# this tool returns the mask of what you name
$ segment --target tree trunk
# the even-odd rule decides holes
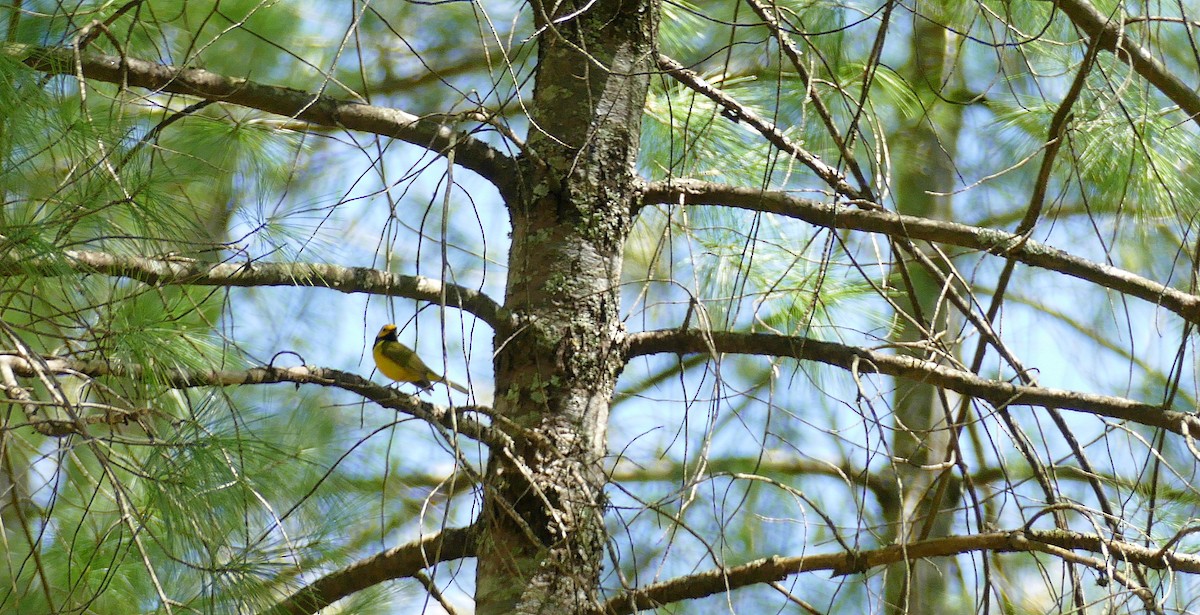
[[[570,613],[595,609],[605,542],[603,476],[599,463],[606,451],[606,426],[611,397],[623,360],[618,288],[623,248],[637,186],[635,170],[643,110],[653,63],[659,6],[652,0],[595,2],[533,3],[539,38],[539,57],[531,114],[530,133],[515,194],[508,196],[512,235],[505,307],[516,317],[514,328],[496,330],[496,412],[507,420],[498,423],[513,440],[512,450],[491,450],[484,486],[483,529],[478,547],[477,613]]]

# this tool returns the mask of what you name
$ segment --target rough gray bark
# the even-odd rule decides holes
[[[623,244],[640,187],[635,171],[641,122],[654,54],[658,9],[653,0],[532,4],[541,37],[529,137],[515,194],[507,203],[513,226],[505,306],[515,324],[496,328],[496,410],[513,441],[511,450],[492,450],[484,484],[484,507],[478,552],[477,613],[565,613],[589,611],[598,606],[599,576],[606,537],[603,521],[603,475],[598,462],[606,452],[606,425],[611,397],[622,362],[622,336],[617,289]]]

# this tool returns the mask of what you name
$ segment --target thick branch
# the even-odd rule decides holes
[[[667,330],[631,334],[628,339],[629,357],[658,353],[705,353],[712,352],[777,356],[816,361],[858,373],[877,373],[938,386],[987,401],[996,407],[1026,405],[1073,410],[1165,429],[1183,435],[1200,434],[1200,417],[1124,398],[1057,389],[1016,385],[1003,381],[986,379],[975,374],[910,356],[886,354],[882,352],[801,337],[766,334]]]
[[[923,240],[975,249],[1074,277],[1159,305],[1190,322],[1200,324],[1200,297],[1177,290],[1119,268],[1093,262],[1032,240],[1023,240],[1024,236],[952,222],[939,221],[880,210],[868,210],[838,206],[794,197],[782,192],[737,187],[688,179],[677,179],[646,184],[644,194],[644,204],[716,204],[783,215],[828,228],[860,230],[915,240]]]
[[[233,287],[284,286],[328,288],[346,293],[364,293],[411,298],[439,304],[444,299],[448,306],[460,308],[478,317],[494,328],[505,318],[499,305],[485,294],[463,286],[447,284],[423,276],[404,276],[375,269],[311,263],[273,263],[253,262],[212,264],[188,259],[166,259],[119,255],[101,252],[71,250],[57,256],[26,258],[11,251],[0,256],[0,277],[22,275],[54,276],[74,272],[90,272],[135,279],[150,285],[184,285]]]
[[[605,606],[605,611],[611,615],[631,613],[681,601],[725,593],[733,589],[784,579],[791,574],[824,570],[836,575],[854,574],[901,561],[935,557],[949,557],[971,552],[1044,552],[1060,556],[1063,550],[1086,550],[1102,555],[1094,558],[1072,558],[1074,562],[1087,564],[1106,574],[1115,561],[1125,561],[1153,569],[1200,573],[1200,557],[1121,541],[1108,541],[1094,535],[1063,531],[1018,531],[946,537],[902,545],[893,545],[873,550],[792,557],[771,557],[731,568],[713,570],[660,583],[613,598]]]
[[[38,366],[15,354],[0,354],[0,361],[17,375],[29,377],[42,373],[81,375],[91,377],[109,376],[153,380],[174,388],[287,383],[331,386],[355,393],[383,407],[399,411],[492,446],[505,446],[507,437],[472,417],[470,413],[486,413],[486,409],[474,406],[447,408],[428,403],[414,396],[403,394],[392,388],[381,386],[356,374],[314,366],[278,367],[259,367],[242,370],[191,370],[176,368],[149,371],[139,365],[129,365],[101,360],[79,360],[57,357],[43,357]]]
[[[1058,0],[1056,4],[1068,17],[1073,24],[1093,39],[1098,39],[1102,48],[1114,53],[1118,59],[1125,62],[1178,106],[1195,122],[1200,124],[1200,95],[1195,88],[1184,83],[1167,67],[1128,35],[1119,15],[1107,17],[1085,0]]]
[[[202,69],[171,66],[138,59],[87,52],[79,53],[78,60],[71,48],[45,47],[10,43],[0,47],[3,54],[36,70],[51,74],[80,74],[89,79],[198,97],[202,99],[235,104],[317,124],[361,131],[399,139],[444,154],[454,147],[456,163],[479,174],[498,187],[502,194],[508,194],[513,187],[516,167],[513,160],[487,144],[464,133],[456,134],[449,122],[423,118],[396,109],[340,100],[325,95],[257,83],[246,79],[226,77]]]
[[[475,531],[473,527],[447,529],[437,534],[383,552],[325,576],[300,590],[262,614],[265,615],[297,615],[315,613],[338,600],[385,581],[413,576],[424,569],[441,562],[474,556]]]

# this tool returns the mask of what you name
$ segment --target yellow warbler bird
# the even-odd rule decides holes
[[[430,389],[434,382],[442,382],[454,389],[467,394],[468,389],[443,377],[427,367],[414,351],[398,341],[396,325],[392,324],[385,324],[378,333],[373,346],[373,356],[378,370],[393,381],[414,383],[422,389]]]

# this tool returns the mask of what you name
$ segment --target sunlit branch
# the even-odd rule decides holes
[[[1200,434],[1200,417],[1125,398],[1041,387],[1018,385],[1005,381],[987,379],[975,374],[911,356],[890,354],[873,350],[801,337],[770,334],[666,330],[631,334],[627,340],[629,357],[660,353],[723,353],[765,355],[815,361],[843,368],[857,374],[878,373],[941,387],[984,400],[996,407],[1017,406],[1038,406],[1078,411],[1164,429],[1183,435]]]
[[[498,431],[474,418],[471,414],[488,413],[487,409],[478,406],[442,407],[399,392],[395,389],[379,385],[356,374],[314,366],[276,367],[258,367],[241,370],[198,370],[179,368],[147,369],[141,366],[97,359],[85,360],[57,357],[43,357],[35,363],[13,354],[0,354],[0,365],[19,376],[30,377],[43,373],[92,377],[108,376],[152,380],[179,389],[201,387],[275,384],[279,383],[310,384],[339,388],[359,395],[383,407],[395,410],[443,427],[453,432],[493,446],[506,446],[509,439]]]
[[[936,557],[950,557],[972,552],[1002,553],[1041,552],[1089,566],[1107,575],[1111,574],[1114,561],[1133,563],[1153,569],[1177,572],[1200,572],[1200,556],[1139,545],[1124,541],[1105,540],[1096,535],[1065,531],[1017,530],[974,535],[953,536],[870,550],[789,557],[771,557],[730,568],[712,570],[656,584],[615,597],[607,602],[603,610],[610,615],[632,613],[662,605],[724,593],[737,588],[780,580],[801,572],[828,571],[834,575],[846,575],[864,572],[894,563]],[[1100,557],[1069,554],[1071,550],[1091,551]],[[1139,594],[1150,595],[1144,588],[1135,588]]]
[[[0,255],[0,277],[23,275],[54,276],[69,273],[95,273],[135,279],[150,285],[176,285],[238,287],[281,286],[326,288],[347,293],[361,293],[417,299],[435,303],[445,300],[446,305],[467,311],[495,328],[506,318],[498,304],[481,291],[420,276],[407,276],[364,267],[347,267],[329,264],[284,262],[273,263],[253,261],[210,263],[189,259],[140,257],[93,251],[69,250],[61,254],[26,258],[12,251]]]
[[[1121,13],[1104,15],[1094,6],[1085,0],[1061,0],[1055,3],[1058,9],[1064,12],[1074,25],[1087,34],[1089,38],[1098,39],[1102,48],[1112,52],[1120,60],[1127,63],[1140,75],[1153,85],[1179,107],[1194,122],[1200,124],[1200,95],[1194,87],[1183,82],[1164,64],[1149,51],[1139,45],[1125,30]]]
[[[71,48],[37,46],[9,43],[0,46],[1,53],[36,70],[51,74],[81,74],[88,79],[192,96],[256,109],[316,124],[366,132],[399,139],[441,154],[454,147],[458,164],[479,174],[498,187],[502,194],[510,193],[516,174],[515,161],[491,146],[464,133],[455,134],[452,118],[433,119],[420,117],[397,109],[341,100],[321,94],[262,84],[241,78],[231,78],[202,69],[171,66],[138,59],[83,51],[76,56]]]
[[[648,183],[644,191],[644,204],[711,204],[779,214],[831,229],[846,229],[880,233],[899,238],[928,241],[975,249],[1074,277],[1159,305],[1191,322],[1200,324],[1200,296],[1180,291],[1122,269],[1084,259],[1022,236],[998,230],[893,213],[885,210],[850,208],[795,197],[782,192],[745,188],[689,179],[676,179]]]
[[[475,527],[463,528],[452,528],[383,552],[325,576],[296,592],[283,601],[266,611],[261,615],[295,615],[315,613],[336,601],[383,582],[413,576],[438,563],[474,556]]]

